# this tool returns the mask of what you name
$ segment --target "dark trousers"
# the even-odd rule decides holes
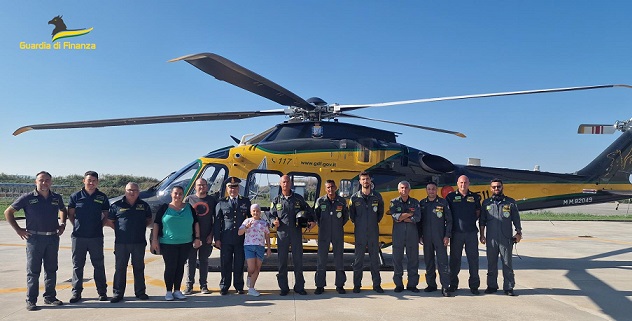
[[[292,254],[292,258],[295,278],[294,291],[303,291],[305,282],[303,274],[303,266],[302,262],[303,254],[302,233],[300,228],[289,227],[284,231],[278,231],[277,234],[278,266],[278,270],[277,279],[279,287],[282,291],[289,291],[288,270],[288,263],[290,248],[291,245]]]
[[[26,242],[27,266],[27,300],[36,304],[39,293],[39,278],[43,264],[44,268],[44,281],[45,291],[43,297],[46,299],[52,299],[56,297],[56,292],[55,288],[56,282],[56,274],[58,267],[59,236],[55,235],[46,236],[42,235],[30,235]]]
[[[184,274],[184,266],[192,249],[192,243],[176,244],[166,244],[160,243],[160,248],[164,263],[165,264],[164,279],[167,291],[176,291],[180,290],[181,285]]]
[[[457,288],[459,282],[458,275],[461,269],[461,261],[463,248],[465,247],[465,249],[469,270],[469,278],[468,283],[470,289],[477,289],[480,287],[479,266],[478,241],[478,232],[467,232],[463,233],[459,232],[453,232],[450,249],[450,257],[449,261],[450,269],[450,287]]]
[[[370,261],[370,267],[372,278],[373,286],[377,286],[381,285],[380,264],[378,238],[377,236],[369,240],[366,236],[359,238],[356,232],[356,238],[354,258],[353,268],[354,272],[354,287],[358,287],[361,286],[363,274],[364,256],[366,251],[368,250]]]
[[[187,264],[188,270],[187,281],[187,285],[191,286],[195,283],[196,267],[196,261],[199,260],[199,271],[200,269],[199,282],[200,286],[207,286],[208,266],[209,258],[212,252],[213,246],[210,244],[203,244],[200,248],[196,249],[192,248],[189,255]]]
[[[93,275],[96,286],[97,292],[100,295],[107,295],[107,290],[106,275],[104,263],[104,245],[103,237],[91,238],[86,238],[72,237],[72,260],[73,264],[72,287],[72,292],[73,296],[80,296],[83,289],[83,277],[87,254],[90,253],[90,258],[94,271]]]
[[[335,268],[335,287],[343,287],[346,281],[346,274],[345,274],[343,257],[344,251],[344,244],[342,235],[334,237],[330,234],[328,238],[325,234],[322,237],[319,230],[319,235],[317,255],[317,270],[315,274],[315,283],[316,287],[326,287],[326,276],[327,264],[330,242],[332,245]]]
[[[232,280],[235,290],[243,290],[244,286],[244,279],[243,275],[245,258],[243,242],[242,244],[227,244],[222,242],[220,251],[221,273],[221,277],[219,285],[221,291],[227,291],[230,287]]]
[[[512,245],[511,240],[504,239],[499,241],[499,240],[492,238],[487,240],[487,258],[488,262],[487,285],[490,288],[498,289],[498,284],[497,280],[498,274],[498,256],[500,255],[502,261],[503,283],[503,290],[513,290],[515,283],[515,278],[512,263]]]
[[[401,229],[393,232],[393,247],[392,252],[394,272],[393,279],[395,285],[403,288],[403,271],[404,249],[406,253],[407,263],[406,269],[408,278],[407,287],[417,287],[419,280],[419,241],[418,232],[411,230],[417,228],[413,223],[395,223],[398,224],[410,224],[406,226],[407,230]]]
[[[424,240],[423,251],[424,257],[424,261],[426,268],[426,282],[429,287],[437,288],[436,277],[436,271],[438,266],[439,275],[442,288],[447,289],[450,284],[450,277],[449,273],[447,249],[443,244],[443,239],[429,240]]]
[[[144,274],[144,267],[145,269],[144,259],[146,244],[141,243],[135,244],[123,244],[115,243],[115,271],[113,283],[113,297],[123,297],[125,292],[126,284],[127,267],[131,255],[131,263],[133,267],[134,285],[135,295],[138,296],[146,293],[146,288]]]

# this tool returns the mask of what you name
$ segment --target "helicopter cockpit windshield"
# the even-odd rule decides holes
[[[195,193],[193,178],[204,178],[208,181],[209,189],[208,194],[213,195],[218,195],[221,193],[224,181],[227,177],[227,170],[224,165],[216,164],[203,164],[203,167],[201,171],[199,170],[202,164],[201,160],[196,160],[169,176],[157,189],[158,197],[161,198],[165,197],[169,198],[171,190],[174,186],[182,186],[185,191],[188,191],[186,195]],[[200,175],[196,175],[199,171]]]
[[[157,195],[160,199],[165,196],[170,197],[171,189],[175,186],[181,186],[185,191],[190,184],[191,179],[193,178],[197,171],[200,166],[199,161],[195,160],[197,161],[192,162],[168,177],[157,189]]]

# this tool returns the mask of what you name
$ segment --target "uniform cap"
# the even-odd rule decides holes
[[[239,178],[232,176],[228,178],[225,181],[226,186],[239,186],[239,184],[241,181]]]

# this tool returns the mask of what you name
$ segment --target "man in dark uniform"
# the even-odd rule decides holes
[[[352,195],[350,201],[350,218],[354,225],[355,249],[355,255],[353,267],[354,273],[354,285],[353,292],[358,294],[361,290],[361,286],[363,274],[363,266],[365,253],[368,249],[373,286],[373,290],[379,293],[383,293],[384,291],[381,286],[379,247],[379,223],[383,216],[384,212],[384,203],[380,194],[372,190],[371,183],[371,178],[368,172],[362,172],[359,176],[359,181],[362,189]]]
[[[244,249],[244,236],[238,235],[238,230],[244,220],[248,217],[251,203],[248,198],[239,195],[239,183],[242,181],[236,177],[229,177],[226,181],[228,196],[219,200],[216,206],[216,214],[214,228],[215,245],[220,251],[221,279],[219,284],[221,295],[227,295],[232,281],[235,290],[240,294],[244,294],[244,279],[243,275],[245,258]]]
[[[67,210],[60,195],[51,191],[52,177],[48,172],[42,171],[37,174],[35,181],[36,189],[32,192],[23,194],[4,211],[5,219],[22,239],[26,239],[27,269],[27,287],[26,310],[31,311],[38,310],[36,304],[39,293],[39,277],[43,264],[44,270],[44,283],[45,291],[43,296],[45,304],[54,305],[63,305],[62,301],[57,299],[55,287],[58,264],[59,236],[64,233],[67,217]],[[21,228],[16,221],[14,214],[23,208],[26,220],[26,228]]]
[[[115,260],[115,272],[113,282],[113,296],[110,302],[115,303],[120,302],[123,298],[126,286],[126,279],[128,263],[131,255],[131,261],[133,268],[135,296],[141,300],[147,300],[146,287],[144,273],[145,264],[144,263],[145,249],[147,244],[146,237],[146,229],[152,222],[152,215],[150,206],[139,198],[139,187],[137,183],[130,182],[126,185],[124,197],[112,204],[109,211],[107,225],[114,229],[115,235],[115,244],[114,248]]]
[[[344,285],[346,281],[343,258],[344,250],[344,232],[343,228],[345,224],[349,219],[349,213],[345,198],[336,195],[336,183],[332,180],[327,180],[325,184],[326,195],[317,200],[314,207],[314,211],[318,224],[318,249],[317,270],[315,276],[316,289],[315,294],[323,294],[326,283],[326,269],[329,246],[332,243],[336,275],[335,280],[336,289],[339,294],[345,294]]]
[[[452,216],[450,208],[446,200],[437,196],[437,185],[433,182],[429,182],[426,187],[427,197],[420,202],[422,215],[421,223],[418,224],[420,236],[420,242],[423,246],[424,260],[426,268],[426,280],[427,286],[423,292],[432,292],[437,290],[436,275],[436,271],[437,265],[442,289],[442,294],[445,298],[452,296],[448,290],[450,283],[447,249],[452,232]],[[435,262],[435,253],[436,255],[436,265]]]
[[[303,256],[302,231],[302,227],[298,224],[297,215],[302,211],[308,223],[310,230],[315,224],[312,209],[305,201],[303,197],[293,192],[291,178],[287,175],[283,175],[280,180],[281,190],[281,194],[275,197],[270,208],[270,217],[271,223],[277,228],[278,270],[277,278],[281,296],[286,296],[289,292],[288,273],[288,261],[290,245],[292,250],[295,280],[294,292],[303,295],[307,294],[304,288],[305,279],[304,281],[302,260]]]
[[[419,281],[419,258],[419,235],[417,227],[417,223],[421,220],[419,201],[409,196],[411,188],[409,181],[401,181],[398,185],[398,189],[400,196],[390,201],[390,211],[393,221],[392,237],[393,241],[393,258],[394,272],[393,279],[396,293],[402,292],[404,288],[403,281],[403,271],[404,249],[406,253],[407,263],[407,272],[408,280],[406,289],[415,293],[420,292],[417,288]]]
[[[72,296],[69,302],[74,304],[82,299],[83,281],[83,274],[88,252],[94,269],[94,280],[100,301],[107,301],[107,290],[106,275],[104,263],[104,241],[103,228],[110,206],[108,198],[104,193],[98,190],[98,173],[91,171],[87,171],[83,178],[84,187],[79,191],[71,195],[68,207],[69,220],[73,224],[72,241],[72,257],[73,265],[72,288]]]
[[[200,238],[203,244],[198,248],[192,248],[188,260],[188,272],[186,285],[184,294],[188,295],[192,293],[196,270],[196,261],[199,260],[199,264],[200,276],[199,275],[200,290],[202,294],[210,294],[207,284],[208,270],[208,264],[209,258],[212,252],[213,234],[213,224],[215,215],[216,199],[212,196],[208,195],[208,182],[203,178],[198,178],[195,183],[195,194],[187,196],[184,201],[189,203],[195,210],[198,216],[198,220],[200,233]]]
[[[479,266],[478,241],[478,229],[476,223],[480,215],[481,205],[481,196],[469,191],[469,178],[464,175],[459,177],[457,182],[458,190],[448,194],[446,198],[453,215],[453,224],[449,263],[450,269],[450,284],[449,291],[453,292],[457,290],[459,281],[458,277],[461,267],[461,261],[463,248],[465,248],[470,274],[468,282],[471,293],[475,295],[480,294],[479,287],[480,287]]]
[[[481,215],[479,223],[481,233],[480,242],[487,245],[487,259],[488,263],[487,286],[485,293],[493,293],[497,291],[498,287],[497,277],[498,275],[498,255],[500,255],[502,261],[503,281],[503,289],[505,294],[511,296],[515,296],[513,289],[515,285],[514,273],[512,263],[512,248],[513,242],[519,242],[522,238],[522,231],[519,213],[515,200],[503,194],[503,182],[499,179],[493,179],[491,183],[492,197],[483,201]],[[516,232],[512,237],[512,222]]]

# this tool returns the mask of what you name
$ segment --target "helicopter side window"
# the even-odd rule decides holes
[[[280,179],[282,175],[279,171],[256,170],[250,172],[248,176],[246,187],[247,192],[246,196],[250,199],[252,204],[259,204],[262,211],[262,217],[267,220],[267,215],[270,209],[270,205],[272,201],[280,192]]]
[[[288,173],[292,180],[293,189],[294,193],[301,195],[312,208],[318,198],[320,189],[320,177],[312,174],[302,173]],[[279,191],[280,194],[280,188]]]
[[[359,181],[357,180],[340,180],[340,185],[338,189],[338,192],[340,196],[346,199],[350,199],[351,195],[357,191],[359,190]]]
[[[247,194],[252,204],[259,204],[262,210],[262,215],[265,219],[270,209],[270,205],[273,199],[281,193],[280,180],[283,174],[277,171],[261,170],[256,170],[249,173],[246,186]],[[304,197],[305,201],[312,207],[318,197],[320,185],[320,179],[318,176],[302,173],[289,173],[290,178],[292,179],[294,192]]]
[[[202,171],[199,177],[206,179],[208,183],[209,187],[208,194],[218,198],[220,197],[222,190],[224,186],[224,182],[227,177],[227,170],[225,166],[216,164],[208,164]],[[196,193],[195,192],[194,188],[191,188],[190,194]]]

